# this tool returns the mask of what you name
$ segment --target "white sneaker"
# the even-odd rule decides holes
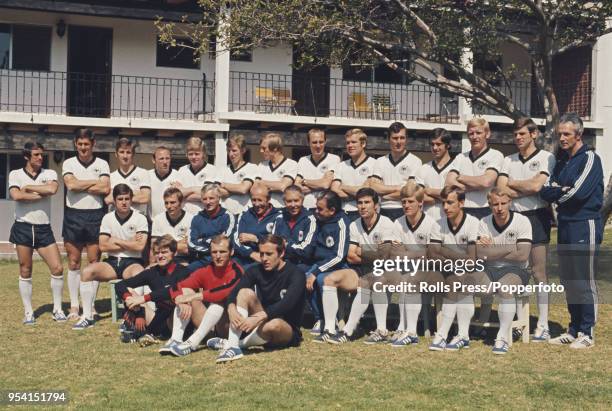
[[[548,342],[550,339],[550,333],[548,329],[541,327],[537,327],[531,339],[531,341],[536,343],[541,342]]]
[[[575,337],[568,333],[565,333],[555,338],[549,339],[549,343],[555,345],[565,345],[573,343],[576,339]]]
[[[579,332],[577,338],[571,343],[569,347],[573,349],[585,349],[590,348],[594,346],[594,342],[591,336]]]

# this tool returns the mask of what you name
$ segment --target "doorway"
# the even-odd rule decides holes
[[[296,100],[295,109],[298,115],[306,116],[325,117],[329,116],[330,90],[330,70],[329,66],[306,67],[295,68],[299,54],[294,50],[293,57],[292,80],[292,95],[294,100]]]

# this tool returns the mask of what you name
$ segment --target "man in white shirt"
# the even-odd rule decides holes
[[[146,169],[138,167],[134,164],[135,144],[128,138],[122,137],[116,142],[115,155],[118,161],[118,169],[110,174],[110,180],[111,190],[119,183],[127,184],[134,192],[132,207],[146,216],[147,207],[151,197],[151,189],[149,181],[149,175]],[[112,195],[108,194],[105,199],[106,205],[112,205],[113,201]]]
[[[19,279],[19,289],[24,307],[25,316],[22,324],[29,325],[36,324],[32,304],[32,257],[34,248],[49,267],[51,276],[51,286],[53,298],[53,319],[58,322],[65,322],[67,318],[62,310],[63,268],[59,251],[50,225],[51,197],[58,191],[57,173],[53,170],[43,168],[43,161],[44,147],[38,142],[29,142],[24,145],[23,153],[26,163],[25,167],[10,171],[8,183],[10,196],[15,202],[15,221],[11,229],[9,241],[15,245],[20,268]]]
[[[223,169],[222,174],[220,188],[220,193],[223,198],[222,205],[227,211],[236,216],[245,211],[248,207],[250,200],[249,192],[256,178],[259,177],[259,169],[257,165],[243,160],[246,153],[246,144],[244,136],[240,135],[233,135],[228,138],[227,145],[229,164]]]
[[[444,217],[445,219],[440,192],[444,187],[447,175],[453,166],[453,159],[450,155],[449,151],[451,146],[451,134],[446,130],[442,128],[437,128],[432,131],[432,135],[429,140],[433,160],[423,164],[418,174],[418,182],[425,187],[424,207],[424,211],[436,221]]]
[[[129,278],[144,270],[141,254],[147,242],[148,236],[148,225],[146,217],[131,208],[131,199],[133,195],[131,188],[122,182],[113,189],[114,206],[115,210],[105,215],[101,223],[99,236],[100,250],[109,254],[105,262],[96,262],[89,265],[83,270],[80,287],[83,306],[83,317],[73,326],[73,330],[83,330],[93,326],[94,322],[92,310],[95,297],[93,280],[107,282],[114,279]]]
[[[411,153],[406,149],[407,143],[407,129],[401,122],[395,122],[390,125],[387,132],[390,149],[390,154],[377,158],[375,168],[372,177],[369,181],[369,186],[375,190],[382,198],[381,205],[381,214],[389,218],[393,221],[403,215],[403,212],[400,200],[400,191],[409,179],[414,179],[422,165],[422,161],[418,157]]]
[[[288,186],[293,184],[297,173],[297,162],[289,158],[285,157],[282,151],[283,147],[282,137],[276,133],[268,133],[263,136],[260,143],[260,151],[264,159],[259,165],[259,178],[262,184],[266,186],[270,192],[271,198],[270,202],[274,208],[281,208],[284,206],[283,197],[283,192]]]
[[[311,210],[316,207],[316,196],[323,190],[329,189],[333,178],[334,169],[341,159],[336,155],[325,152],[326,138],[325,130],[314,128],[308,131],[307,137],[311,154],[300,158],[298,162],[297,169],[296,184],[301,188],[304,195],[304,207]]]
[[[358,190],[363,187],[368,185],[369,180],[373,174],[376,166],[376,160],[366,154],[367,136],[361,129],[350,129],[345,134],[346,151],[350,158],[338,164],[334,172],[334,178],[330,190],[336,193],[343,201],[343,209],[347,214],[351,222],[360,217],[356,205],[355,196]]]
[[[149,171],[149,181],[151,188],[151,197],[148,211],[148,215],[151,219],[160,213],[165,211],[164,201],[163,197],[165,190],[178,180],[178,176],[177,171],[171,168],[171,163],[172,159],[170,150],[164,146],[160,146],[155,149],[152,159],[154,168]]]
[[[151,237],[152,241],[165,235],[171,235],[173,239],[177,242],[177,248],[174,260],[179,263],[186,264],[190,263],[188,244],[192,220],[194,215],[183,209],[183,197],[181,192],[178,188],[170,187],[164,193],[164,200],[166,211],[159,214],[154,217],[152,223]],[[152,251],[148,261],[155,261]]]
[[[104,198],[110,191],[110,172],[108,163],[104,160],[94,156],[95,138],[91,130],[87,129],[79,129],[74,139],[77,155],[63,162],[62,172],[66,193],[62,234],[69,264],[68,282],[71,304],[68,319],[78,319],[79,307],[78,297],[81,274],[81,254],[85,247],[88,259],[89,264],[99,261],[99,254],[98,237],[100,224],[105,213],[104,206]],[[97,293],[97,281],[93,285]]]

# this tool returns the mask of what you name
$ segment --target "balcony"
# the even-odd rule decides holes
[[[325,78],[277,74],[231,71],[230,75],[229,106],[230,111],[252,112],[257,113],[336,118],[351,118],[379,120],[396,120],[447,123],[459,123],[457,98],[453,96],[446,96],[437,89],[428,85],[413,84],[409,85],[352,81],[334,78]]]
[[[197,80],[120,75],[12,70],[0,70],[0,112],[43,114],[49,115],[106,118],[203,121],[209,113],[214,112],[214,82],[205,79]]]

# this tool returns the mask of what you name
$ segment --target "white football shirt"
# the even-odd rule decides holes
[[[352,222],[349,227],[349,235],[350,243],[361,246],[379,244],[392,241],[397,241],[394,223],[389,218],[379,214],[372,228],[368,230],[362,218],[359,218]]]
[[[181,216],[174,222],[172,222],[167,212],[164,212],[159,214],[153,218],[152,226],[151,237],[160,237],[166,235],[170,235],[177,241],[189,238],[191,223],[194,216],[192,213],[182,210]]]
[[[220,172],[215,166],[207,162],[200,170],[196,172],[192,169],[190,163],[179,168],[178,173],[177,180],[181,183],[183,187],[197,187],[202,188],[204,184],[209,183],[220,182]],[[194,214],[196,214],[204,208],[199,197],[199,190],[198,192],[198,199],[196,200],[185,201],[184,205],[184,209]]]
[[[14,215],[16,221],[32,224],[50,224],[51,202],[51,196],[45,196],[40,199],[35,201],[17,201],[15,205],[15,210]],[[25,186],[45,185],[53,181],[57,181],[57,174],[54,170],[41,168],[37,174],[33,175],[29,174],[25,168],[10,171],[8,182],[9,190],[14,187],[21,189]]]
[[[334,171],[334,181],[339,181],[343,184],[350,186],[362,186],[367,179],[373,175],[376,165],[376,161],[373,157],[367,156],[362,162],[358,164],[353,163],[352,159],[345,160],[337,165]],[[357,211],[356,203],[355,199],[344,200],[344,210],[348,212],[351,211]]]
[[[93,157],[92,161],[88,164],[81,162],[77,156],[63,161],[62,172],[62,177],[72,173],[77,180],[98,180],[104,176],[110,177],[110,172],[108,163],[104,160],[97,157]],[[66,206],[70,208],[85,210],[100,209],[104,207],[104,200],[103,196],[90,194],[86,192],[74,192],[66,189]]]
[[[245,162],[242,166],[234,170],[231,164],[225,167],[222,171],[220,179],[222,183],[238,184],[247,181],[254,182],[255,179],[259,177],[259,167],[253,163]],[[239,214],[245,210],[250,201],[250,197],[249,194],[240,194],[230,193],[230,196],[222,200],[222,205],[233,215]]]
[[[442,168],[438,168],[437,164],[433,160],[423,164],[418,173],[418,182],[426,187],[436,189],[443,189],[448,173],[453,167],[454,158],[451,158]],[[436,221],[437,221],[445,217],[441,201],[437,200],[433,205],[425,205],[424,210],[429,215]]]
[[[406,216],[402,216],[395,220],[395,230],[402,244],[413,245],[420,245],[425,246],[429,244],[433,233],[439,231],[438,223],[432,217],[425,213],[422,213],[421,217],[418,221],[415,226],[411,225]]]
[[[151,189],[151,197],[148,212],[149,217],[153,217],[165,211],[165,208],[163,196],[164,191],[173,183],[179,180],[178,172],[173,169],[164,177],[160,176],[154,168],[148,171],[149,177],[149,182]]]
[[[297,163],[297,175],[305,179],[316,180],[321,178],[329,171],[333,172],[335,167],[340,163],[340,157],[334,154],[325,153],[322,159],[316,162],[312,159],[312,155],[302,156]],[[316,208],[316,197],[318,192],[307,193],[304,197],[304,201],[303,206],[306,208]]]
[[[488,147],[477,157],[472,157],[471,151],[458,154],[454,160],[454,164],[451,170],[460,175],[473,176],[480,176],[484,175],[485,171],[491,169],[498,173],[500,172],[504,157],[500,151]],[[487,198],[487,194],[490,189],[467,191],[464,207],[473,208],[480,208],[488,206]]]
[[[124,219],[120,219],[114,211],[106,214],[102,220],[100,228],[100,235],[105,235],[123,240],[134,240],[137,233],[148,234],[148,225],[146,217],[140,213],[132,209],[129,215]],[[141,252],[128,250],[122,250],[124,251],[112,252],[108,252],[109,256],[119,257],[124,258],[124,257],[139,258],[141,257]]]
[[[514,245],[521,242],[532,243],[532,229],[531,224],[528,218],[522,214],[511,211],[508,222],[502,226],[497,225],[492,214],[487,216],[479,222],[478,233],[479,236],[486,236],[490,237],[494,245]],[[496,267],[501,267],[511,265],[516,265],[516,262],[500,260],[494,260],[489,259],[486,263]],[[528,264],[528,260],[519,265],[525,268]]]
[[[476,242],[478,235],[479,220],[475,217],[464,212],[464,217],[456,229],[454,230],[446,217],[438,221],[439,230],[434,230],[430,237],[430,242],[435,243],[441,243],[446,247],[453,248],[460,252],[466,252],[467,246]]]
[[[410,178],[415,178],[419,170],[422,165],[422,161],[415,155],[407,151],[398,161],[394,161],[391,154],[386,155],[378,158],[372,176],[381,180],[384,185],[393,186],[404,186]],[[396,209],[401,208],[401,200],[389,200],[383,199],[381,202],[381,208],[386,209]]]
[[[143,168],[134,166],[131,171],[125,174],[119,169],[110,174],[110,179],[111,191],[117,185],[122,183],[127,185],[131,188],[133,192],[146,188],[151,188],[149,180],[149,173]],[[132,207],[143,214],[145,214],[147,209],[147,204],[133,204]]]
[[[269,160],[265,160],[259,163],[259,177],[261,180],[279,182],[285,177],[289,177],[294,181],[297,174],[297,162],[289,158],[285,158],[274,168]],[[279,192],[272,192],[270,204],[271,203],[273,207],[280,208],[284,207],[283,193]]]

